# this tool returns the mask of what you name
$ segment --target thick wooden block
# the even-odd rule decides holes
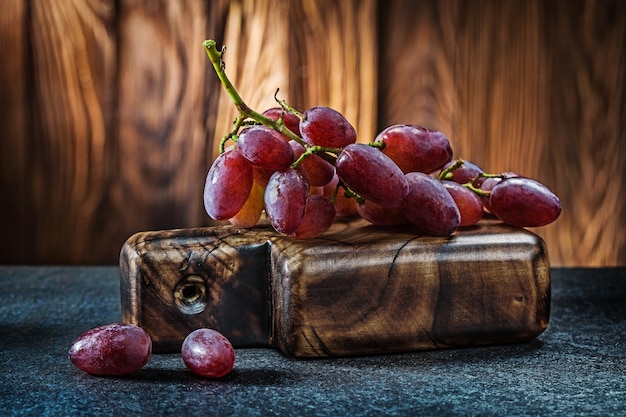
[[[288,355],[298,357],[359,355],[461,346],[522,342],[536,337],[547,328],[550,311],[550,278],[548,254],[541,238],[529,231],[483,220],[479,226],[460,231],[448,238],[421,237],[409,228],[377,228],[359,220],[337,224],[319,239],[295,240],[278,234],[268,227],[245,230],[230,226],[137,233],[125,243],[120,256],[122,311],[124,321],[142,326],[152,336],[155,351],[176,351],[187,334],[198,327],[213,327],[229,338],[235,347],[262,346],[278,348]]]

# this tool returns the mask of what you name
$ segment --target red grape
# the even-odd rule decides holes
[[[446,163],[450,161],[452,157],[452,151],[447,137],[440,132],[423,128],[419,126],[402,124],[388,127],[378,134],[375,141],[384,143],[382,151],[394,161],[404,173],[413,172],[419,172],[430,173],[441,168]]]
[[[478,195],[469,189],[459,183],[452,181],[444,180],[441,181],[444,186],[452,196],[459,210],[461,219],[459,226],[464,227],[474,225],[482,218],[484,211],[482,202]]]
[[[275,171],[266,170],[256,167],[254,167],[253,172],[253,177],[255,182],[256,182],[264,188],[266,187],[269,180],[271,176]]]
[[[461,184],[465,184],[477,178],[480,174],[485,172],[480,167],[473,163],[468,161],[463,161],[463,164],[449,173],[450,174],[443,179],[448,180]],[[447,169],[452,165],[456,163],[456,161],[451,161],[446,163],[442,169]]]
[[[408,220],[417,227],[420,232],[426,235],[435,236],[447,236],[452,234],[458,227],[460,223],[460,214],[455,202],[450,194],[440,181],[426,174],[417,172],[413,172],[405,175],[409,185],[409,191],[402,206],[403,211]]]
[[[190,333],[183,342],[181,349],[181,355],[184,363],[189,370],[195,374],[205,377],[213,378],[217,378],[225,376],[233,369],[235,361],[235,353],[231,343],[227,338],[217,331],[212,329],[202,328]]]
[[[240,134],[237,141],[237,145],[243,156],[251,162],[256,167],[267,170],[274,171],[283,170],[290,166],[294,161],[294,155],[292,149],[279,132],[265,126],[255,126],[244,129]]]
[[[387,156],[376,148],[363,144],[350,144],[343,149],[336,160],[336,169],[338,177],[353,191],[366,200],[370,200],[385,207],[396,207],[400,206],[408,190],[407,180],[398,166]]]
[[[243,206],[248,198],[252,187],[253,179],[253,168],[251,164],[241,153],[238,149],[233,149],[220,154],[213,163],[208,173],[205,184],[204,193],[204,203],[205,209],[209,216],[216,220],[226,220],[234,216]]]
[[[283,116],[283,121],[285,126],[293,133],[298,136],[301,136],[299,128],[300,119],[294,114],[290,112],[284,110],[280,107],[274,107],[264,111],[263,115],[273,120],[278,120]],[[286,141],[290,140],[288,137],[283,135]]]
[[[271,225],[279,232],[289,235],[295,232],[300,225],[304,216],[309,189],[309,185],[300,173],[295,169],[289,167],[286,171],[276,171],[271,177],[266,188],[264,196],[265,209]]]
[[[480,177],[480,176],[473,181],[473,185],[478,188],[482,191],[486,192],[490,192],[494,186],[501,182],[505,178],[514,177],[518,177],[519,175],[513,172],[506,172],[494,177],[489,176],[487,177]],[[479,197],[484,205],[484,210],[491,213],[491,205],[489,195]]]
[[[304,113],[299,126],[302,137],[307,143],[324,147],[333,148],[341,148],[356,142],[356,132],[354,128],[342,114],[332,108],[321,106],[318,106],[307,109]]]
[[[374,225],[387,226],[405,224],[409,223],[404,214],[401,207],[390,208],[388,207],[384,207],[369,200],[367,200],[362,204],[357,204],[356,209],[359,215],[366,220]]]
[[[96,375],[124,375],[137,371],[145,366],[150,357],[152,349],[152,343],[149,335],[142,328],[129,324],[115,323],[89,330],[79,336],[73,343],[69,351],[69,359],[77,368],[85,372]]]
[[[316,154],[312,154],[304,159],[301,163],[302,167],[307,174],[307,178],[311,186],[323,186],[329,183],[332,179],[335,173],[335,170],[333,165]],[[298,159],[306,151],[305,147],[293,140],[289,141],[294,153],[294,159]]]
[[[544,185],[532,179],[523,177],[512,177],[503,180],[494,186],[489,197],[491,212],[505,223],[520,227],[537,227],[546,225],[556,220],[560,214],[562,208],[560,201],[556,195]]]
[[[305,213],[301,223],[294,233],[291,234],[292,237],[303,239],[315,237],[329,229],[335,220],[336,214],[333,204],[325,196],[318,194],[312,194],[307,199]]]

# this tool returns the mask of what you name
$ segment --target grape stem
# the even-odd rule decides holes
[[[301,112],[294,108],[288,105],[286,101],[283,99],[278,99],[277,94],[278,96],[279,89],[277,89],[274,95],[275,100],[280,106],[284,113],[285,112],[289,112],[295,115],[300,120],[304,119],[303,118],[303,114]]]
[[[290,166],[293,168],[297,168],[303,160],[313,154],[316,154],[324,159],[334,165],[336,158],[335,156],[329,154],[329,153],[333,154],[338,155],[342,150],[338,148],[328,148],[316,145],[310,145],[306,147],[306,151],[300,155],[300,157]]]
[[[480,197],[489,197],[491,193],[490,191],[486,191],[476,187],[473,184],[473,180],[470,181],[462,185],[467,188],[474,192],[474,193]]]
[[[234,122],[234,127],[228,135],[223,138],[220,144],[220,153],[224,151],[226,141],[235,137],[238,130],[243,124],[246,119],[251,119],[261,124],[269,127],[285,135],[295,141],[306,147],[308,146],[301,138],[287,128],[282,120],[276,121],[250,108],[243,100],[225,73],[225,65],[222,59],[226,49],[225,47],[218,51],[215,40],[208,39],[203,42],[204,48],[221,83],[239,112],[239,115]]]
[[[457,169],[463,166],[464,165],[464,161],[462,158],[458,158],[454,163],[445,169],[440,172],[439,176],[439,180],[444,180],[452,178],[452,172]]]
[[[354,198],[357,203],[361,205],[365,203],[365,199],[355,192],[348,187],[344,182],[340,180],[336,186],[330,201],[334,204],[338,193],[340,188],[344,188],[344,196],[348,198]]]

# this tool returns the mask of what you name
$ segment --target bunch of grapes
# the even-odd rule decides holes
[[[216,220],[227,220],[239,227],[254,227],[265,213],[275,231],[296,238],[315,237],[328,229],[338,216],[358,215],[376,225],[412,224],[422,235],[447,236],[459,228],[476,224],[486,211],[508,224],[521,227],[543,226],[555,221],[561,212],[561,203],[556,195],[537,181],[511,173],[489,174],[473,163],[459,159],[454,160],[449,139],[441,132],[410,124],[394,125],[382,130],[370,144],[358,143],[355,129],[341,113],[329,107],[317,106],[300,112],[277,98],[278,105],[261,113],[251,110],[242,100],[224,73],[223,51],[216,51],[214,41],[205,41],[204,46],[219,77],[239,111],[232,130],[220,143],[220,153],[208,172],[204,190],[204,205],[209,216]]]

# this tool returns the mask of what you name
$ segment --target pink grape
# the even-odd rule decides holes
[[[449,236],[457,229],[460,223],[460,213],[453,198],[440,181],[426,174],[417,172],[412,172],[405,175],[409,185],[409,191],[402,206],[403,212],[407,218],[421,233],[431,236]]]
[[[311,186],[323,186],[329,183],[332,179],[335,173],[335,169],[333,165],[316,154],[312,154],[304,159],[301,163],[301,165],[307,175],[308,180]],[[306,150],[304,146],[293,140],[289,141],[294,153],[294,159],[298,159]]]
[[[149,360],[152,350],[152,342],[150,336],[141,328],[132,324],[114,323],[89,330],[78,336],[70,347],[69,358],[73,365],[85,372],[96,375],[126,375],[137,371],[144,367]]]
[[[500,176],[490,177],[479,177],[474,180],[473,183],[474,186],[485,192],[489,192],[499,183],[505,178],[514,177],[518,177],[519,174],[512,172],[504,172],[506,173],[497,174]],[[484,207],[484,210],[491,213],[491,205],[489,195],[480,197]]]
[[[307,199],[304,216],[301,223],[296,230],[291,236],[299,239],[303,239],[315,237],[328,230],[335,220],[336,213],[332,202],[322,195],[318,194],[312,194]]]
[[[200,328],[190,333],[183,342],[181,349],[181,355],[184,363],[189,370],[195,374],[205,377],[212,378],[220,378],[230,373],[234,366],[235,360],[235,353],[232,345],[228,339],[216,330],[204,328]]]
[[[267,170],[274,171],[283,170],[290,166],[294,160],[294,155],[292,149],[279,132],[265,126],[254,126],[244,129],[240,134],[237,141],[237,145],[243,156],[251,162],[256,167]]]
[[[213,163],[207,175],[204,190],[204,203],[205,209],[209,216],[216,220],[226,220],[232,217],[239,212],[247,200],[251,190],[253,182],[253,166],[241,153],[238,149],[233,149],[220,154]]]
[[[299,126],[302,137],[308,144],[331,148],[341,148],[356,142],[356,132],[354,128],[342,114],[331,108],[323,106],[317,106],[308,109],[304,112]]]
[[[280,107],[274,107],[268,109],[263,112],[263,115],[273,120],[278,120],[283,116],[283,122],[285,126],[293,133],[298,136],[301,137],[299,128],[300,120],[296,115],[290,112],[285,111]],[[290,140],[288,136],[283,135],[286,141]]]
[[[404,173],[415,172],[431,173],[439,169],[452,158],[452,151],[448,138],[440,132],[413,125],[400,124],[388,127],[379,133],[375,139],[375,142],[381,142],[385,145],[381,150],[394,161]]]
[[[305,213],[306,205],[309,189],[309,185],[300,172],[293,168],[289,168],[284,171],[277,171],[271,176],[265,191],[264,198],[265,210],[271,224],[278,232],[289,235],[295,232],[302,222]]]
[[[404,214],[401,207],[390,208],[384,207],[369,200],[367,200],[362,204],[356,204],[356,210],[360,216],[372,224],[382,226],[389,226],[405,224],[409,223]]]
[[[370,200],[384,207],[399,207],[408,191],[408,186],[406,178],[398,166],[387,156],[376,148],[363,144],[350,144],[343,149],[336,161],[336,171],[339,178],[353,191],[366,200]]]
[[[533,179],[522,177],[512,177],[503,180],[495,185],[491,191],[489,199],[491,212],[505,223],[520,227],[537,227],[546,225],[551,223],[559,217],[562,207],[558,197],[544,185]]]
[[[254,181],[264,188],[266,187],[269,180],[271,176],[275,171],[266,170],[258,168],[259,167],[254,167],[253,171],[253,175]]]
[[[447,180],[443,180],[442,183],[453,198],[459,210],[461,219],[459,226],[462,227],[470,226],[476,224],[483,216],[484,211],[483,204],[481,200],[476,193],[456,182]]]
[[[449,180],[461,184],[465,184],[475,179],[484,172],[479,166],[469,161],[463,161],[463,164],[449,173],[445,180]],[[442,169],[443,170],[448,168],[452,165],[456,163],[456,161],[451,161],[446,163]]]

